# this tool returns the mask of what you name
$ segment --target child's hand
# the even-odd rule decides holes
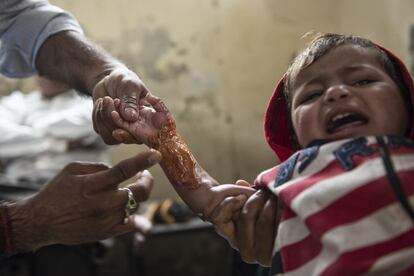
[[[237,240],[236,231],[236,226],[233,218],[238,216],[243,206],[247,200],[247,195],[241,194],[237,196],[230,196],[225,198],[214,210],[209,220],[213,223],[215,230],[219,235],[226,239],[233,248],[238,250],[239,248]]]
[[[219,204],[212,213],[210,220],[215,226],[217,232],[229,241],[232,247],[239,250],[243,260],[248,263],[258,263],[265,266],[271,265],[272,252],[280,213],[277,198],[269,192],[265,190],[259,190],[247,199],[240,196],[236,197],[228,197]],[[244,186],[249,183],[244,181],[239,181],[235,184]]]
[[[144,143],[149,146],[153,146],[152,143],[156,140],[161,129],[168,124],[169,131],[175,130],[175,122],[171,114],[166,106],[159,98],[151,97],[146,97],[140,101],[139,110],[139,115],[138,120],[134,122],[126,121],[119,115],[120,103],[119,99],[114,99],[115,111],[112,111],[112,118],[117,126],[129,132],[135,139]],[[116,137],[117,133],[112,134]],[[122,136],[118,138],[122,140]]]

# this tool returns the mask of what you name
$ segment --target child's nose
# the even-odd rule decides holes
[[[333,102],[345,100],[349,98],[351,94],[347,86],[345,85],[333,85],[335,86],[330,86],[326,91],[324,97],[325,102],[331,103]]]

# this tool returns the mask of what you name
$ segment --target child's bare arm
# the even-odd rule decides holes
[[[202,168],[191,153],[186,143],[176,131],[175,120],[163,102],[159,99],[149,98],[148,101],[140,106],[140,117],[138,121],[134,122],[129,122],[122,119],[116,111],[113,112],[113,118],[117,125],[131,133],[137,140],[142,141],[148,146],[161,152],[163,158],[160,164],[164,172],[175,189],[180,196],[194,212],[208,217],[214,208],[228,196],[236,196],[240,194],[246,194],[248,197],[256,191],[252,188],[227,184],[222,186]],[[116,108],[118,104],[116,100],[115,103]]]

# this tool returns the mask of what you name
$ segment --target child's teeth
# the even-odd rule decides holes
[[[333,121],[335,121],[339,119],[341,119],[352,114],[348,113],[344,113],[346,114],[341,114],[334,117]]]

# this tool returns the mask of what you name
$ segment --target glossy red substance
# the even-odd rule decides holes
[[[171,182],[179,184],[188,189],[196,189],[201,185],[202,175],[197,169],[198,165],[196,161],[190,152],[188,146],[177,132],[175,122],[173,119],[169,119],[165,125],[161,128],[156,137],[149,139],[149,146],[161,152],[162,156],[161,166],[163,167],[164,171]]]

